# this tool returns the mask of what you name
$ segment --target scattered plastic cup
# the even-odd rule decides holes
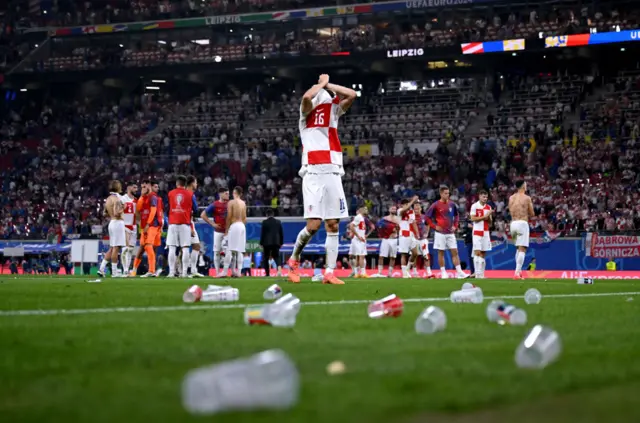
[[[245,324],[250,325],[270,325],[269,321],[266,320],[265,315],[265,311],[270,305],[259,305],[257,306],[251,306],[246,308],[244,312],[244,320]]]
[[[282,289],[277,284],[273,284],[263,292],[263,298],[266,300],[272,300],[277,299],[281,297],[283,293]]]
[[[436,332],[444,330],[446,326],[446,316],[443,310],[435,306],[429,306],[419,315],[415,323],[415,332],[421,334],[432,334]]]
[[[227,288],[216,290],[206,291],[201,294],[201,301],[206,302],[224,302],[239,301],[239,291],[237,288],[225,287]]]
[[[517,366],[521,368],[540,369],[545,367],[556,360],[559,356],[562,350],[562,344],[558,333],[551,328],[540,325],[536,325],[531,329],[517,348],[515,354],[515,361]]]
[[[183,302],[188,303],[194,303],[200,301],[203,295],[203,292],[201,288],[197,285],[192,285],[183,295]]]
[[[494,300],[487,306],[486,313],[487,317],[490,322],[495,322],[501,324],[508,323],[512,325],[525,325],[527,321],[527,315],[525,311],[505,302],[501,300]]]
[[[213,291],[225,289],[227,288],[226,286],[210,285],[208,285],[206,291]]]
[[[85,282],[90,283],[101,283],[102,281],[102,279],[91,279],[93,280],[88,280]]]
[[[542,294],[536,289],[535,288],[531,288],[526,291],[524,295],[524,299],[526,304],[538,304],[540,303],[542,298]]]
[[[483,293],[481,289],[477,287],[469,289],[465,289],[451,292],[450,297],[450,301],[453,303],[468,303],[479,304],[483,302]]]
[[[577,280],[577,284],[587,284],[589,285],[594,284],[594,279],[589,277],[585,278],[583,277],[579,277]]]
[[[387,317],[398,317],[402,315],[404,305],[401,299],[394,294],[392,294],[380,300],[372,302],[368,307],[368,314],[370,318],[377,319]]]
[[[477,286],[469,282],[464,282],[461,288],[463,290],[477,288]]]
[[[182,385],[182,402],[185,409],[192,414],[209,415],[226,411],[241,411],[262,409],[283,410],[291,408],[299,401],[300,379],[298,371],[295,365],[288,355],[282,350],[268,350],[247,358],[242,358],[192,370],[185,375]]]

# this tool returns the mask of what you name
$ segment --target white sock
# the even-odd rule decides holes
[[[119,274],[118,264],[117,262],[115,263],[111,263],[111,275],[114,276],[118,276]]]
[[[123,267],[123,273],[126,274],[129,272],[131,262],[131,258],[133,250],[132,247],[125,247],[122,252],[121,254],[121,258]]]
[[[432,273],[431,267],[430,266],[426,266],[426,269],[427,275],[431,275]]]
[[[440,268],[441,273],[441,277],[444,278],[448,278],[448,276],[446,268],[442,267],[443,268]]]
[[[486,259],[484,258],[482,258],[481,263],[481,268],[482,276],[484,279],[485,275],[486,263]]]
[[[223,275],[227,276],[228,274],[228,269],[230,268],[233,256],[232,252],[228,250],[225,253],[223,264]]]
[[[361,267],[357,266],[354,268],[355,274],[360,274],[360,268]]]
[[[394,266],[393,266],[390,261],[388,268],[388,276],[390,276],[390,278],[393,274],[393,270]]]
[[[243,253],[237,252],[236,253],[236,266],[237,274],[240,275],[242,270],[243,260]]]
[[[378,274],[382,274],[383,273],[384,265],[380,264],[379,266],[378,264]]]
[[[182,267],[181,274],[182,278],[187,276],[190,262],[190,256],[189,247],[183,247],[182,250]]]
[[[175,276],[175,270],[177,258],[176,251],[176,247],[172,246],[168,246],[169,251],[168,253],[169,275],[171,277]]]
[[[404,274],[408,273],[408,267],[407,265],[402,265],[401,267],[403,275]]]
[[[193,274],[197,273],[198,260],[199,256],[199,251],[195,250],[194,249],[191,253],[191,258],[190,262],[191,272]]]
[[[220,266],[221,256],[220,252],[214,252],[214,266],[216,274],[216,275],[218,274],[220,270]]]
[[[106,270],[106,268],[109,263],[106,259],[103,259],[100,266],[100,271],[104,273]]]
[[[300,260],[300,255],[302,251],[312,236],[307,230],[305,226],[299,233],[296,240],[294,247],[293,252],[291,257],[295,260]]]
[[[455,266],[457,273],[463,273],[463,271],[461,267],[461,265],[456,265],[458,266]]]
[[[476,265],[476,274],[479,270],[482,278],[484,278],[484,277],[486,262],[485,258],[481,257],[479,257],[479,265],[480,266]]]
[[[516,273],[520,273],[522,271],[522,267],[524,263],[526,253],[519,251],[516,254]]]
[[[482,276],[481,265],[481,261],[480,263],[481,257],[477,256],[473,256],[473,261],[475,269],[475,273],[476,275],[481,277]]]
[[[327,233],[325,244],[326,254],[326,261],[327,269],[330,269],[331,273],[336,267],[336,263],[338,254],[339,240],[339,235],[336,231],[336,233]]]

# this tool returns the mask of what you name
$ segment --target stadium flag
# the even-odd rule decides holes
[[[585,250],[587,256],[598,258],[623,258],[640,257],[640,236],[634,235],[600,235],[596,233],[587,233],[585,240]]]

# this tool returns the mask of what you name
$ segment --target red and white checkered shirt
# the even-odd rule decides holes
[[[484,216],[490,212],[491,208],[488,204],[483,205],[478,201],[472,205],[470,212],[470,216],[480,217]],[[486,220],[479,221],[473,222],[473,236],[484,236],[485,234],[489,234],[489,222],[490,221]]]
[[[343,154],[337,130],[339,117],[343,115],[344,111],[340,105],[340,100],[338,96],[332,99],[327,91],[322,90],[313,98],[313,108],[306,116],[301,110],[299,125],[303,149],[301,173],[336,173],[343,174]]]

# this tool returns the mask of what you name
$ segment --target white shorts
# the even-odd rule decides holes
[[[398,238],[390,238],[388,239],[382,239],[380,246],[380,250],[379,255],[381,257],[395,258],[398,253]]]
[[[454,234],[443,234],[435,231],[434,240],[434,250],[446,250],[457,249],[457,242],[456,238]]]
[[[529,242],[530,232],[528,221],[516,220],[511,222],[510,227],[510,234],[514,242],[517,247],[521,246],[525,247],[529,247]]]
[[[125,225],[123,220],[110,220],[108,227],[109,239],[109,243],[110,247],[126,247],[126,238]]]
[[[428,240],[424,239],[418,241],[418,253],[425,258],[429,258],[429,244]]]
[[[224,232],[220,232],[214,231],[213,246],[213,251],[217,253],[219,253],[224,250],[226,250],[226,248],[228,244],[228,239],[224,237]]]
[[[408,237],[400,236],[399,241],[398,252],[402,254],[407,254],[414,249],[418,247],[418,242],[415,238],[413,234]]]
[[[489,233],[485,233],[483,236],[473,235],[473,251],[481,251],[485,252],[487,251],[491,251],[492,247],[491,246],[491,241]]]
[[[326,220],[331,219],[343,219],[348,217],[348,211],[341,177],[337,174],[315,174],[307,173],[303,178],[302,186],[304,210],[304,219],[314,218]]]
[[[228,234],[228,250],[238,252],[244,253],[246,249],[246,230],[245,225],[241,222],[235,222],[230,226]]]
[[[193,245],[200,244],[200,240],[198,232],[194,228],[194,236],[191,237],[191,245]]]
[[[366,242],[363,242],[358,239],[354,237],[351,242],[350,249],[350,255],[359,256],[365,256],[367,255],[367,251]]]
[[[180,247],[191,247],[191,226],[188,224],[170,224],[168,228],[166,243],[167,246]]]
[[[126,246],[131,247],[135,247],[137,243],[137,233],[135,232],[125,228],[125,236]]]

